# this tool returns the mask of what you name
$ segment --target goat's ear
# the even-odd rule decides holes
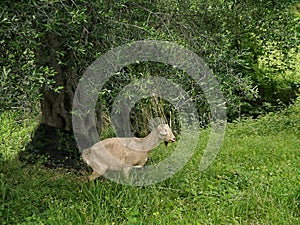
[[[163,136],[167,135],[167,132],[164,127],[160,126],[157,127],[159,133],[162,135],[165,135]]]

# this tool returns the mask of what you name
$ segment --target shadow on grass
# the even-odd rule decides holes
[[[45,124],[40,124],[33,133],[32,139],[25,147],[25,151],[20,152],[18,156],[19,156],[20,161],[30,164],[33,164],[41,161],[43,165],[50,168],[64,168],[78,170],[82,169],[85,166],[80,158],[80,153],[77,146],[73,133],[65,131],[49,126]]]

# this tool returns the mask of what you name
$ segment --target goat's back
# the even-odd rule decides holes
[[[146,162],[148,158],[149,153],[140,149],[140,142],[138,138],[109,138],[97,143],[90,148],[89,153],[84,155],[83,157],[87,163],[92,160],[91,157],[95,162],[95,160],[102,164],[106,164],[109,168],[113,167],[132,166],[136,166],[138,165],[143,166]]]

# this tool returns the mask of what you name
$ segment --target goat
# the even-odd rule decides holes
[[[159,145],[161,141],[164,141],[166,146],[170,142],[174,142],[176,141],[175,137],[170,128],[167,124],[160,124],[152,130],[152,132],[147,136],[143,138],[138,138],[134,137],[130,138],[109,138],[99,142],[95,144],[91,147],[83,150],[82,155],[83,160],[93,169],[93,173],[87,178],[91,181],[101,176],[107,171],[122,171],[126,177],[128,177],[130,168],[135,167],[143,167],[147,161],[149,154],[155,147]]]

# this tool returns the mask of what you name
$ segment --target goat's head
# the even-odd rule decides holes
[[[159,135],[159,136],[163,141],[164,139],[165,146],[167,146],[169,142],[175,142],[176,140],[176,139],[170,127],[166,124],[160,124],[157,128]]]

